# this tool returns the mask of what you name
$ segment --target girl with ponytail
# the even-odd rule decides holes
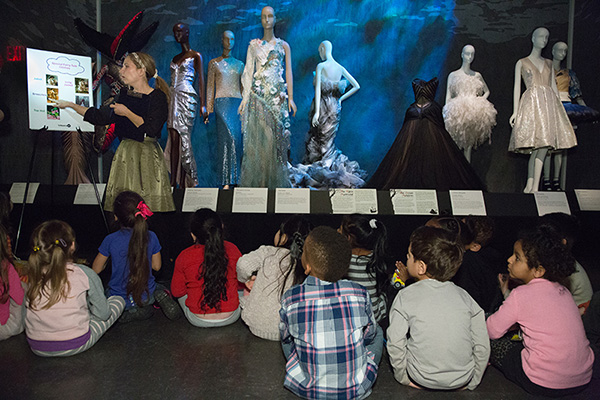
[[[126,322],[138,319],[146,319],[152,316],[154,310],[150,306],[156,299],[167,317],[174,320],[180,316],[180,311],[174,302],[162,288],[158,289],[151,271],[159,271],[161,267],[161,247],[156,234],[148,229],[147,218],[153,214],[140,195],[131,191],[123,191],[117,196],[114,202],[114,210],[115,220],[120,224],[120,229],[106,237],[99,248],[99,252],[93,263],[93,270],[98,274],[104,270],[109,257],[111,257],[112,272],[107,293],[122,297],[126,303],[126,311],[119,321]]]
[[[279,324],[280,297],[291,287],[303,283],[306,277],[301,260],[304,241],[314,226],[304,218],[299,216],[293,216],[282,223],[274,238],[274,245],[264,245],[240,258],[237,264],[238,279],[246,284],[250,291],[249,295],[241,299],[242,305],[242,318],[254,335],[265,339],[280,341]]]
[[[31,252],[28,262],[29,287],[26,296],[26,308],[25,326],[28,343],[35,354],[41,356],[68,356],[80,353],[90,348],[120,316],[125,306],[125,302],[121,297],[113,296],[107,300],[103,292],[102,283],[97,274],[89,268],[72,262],[75,249],[75,235],[73,229],[63,221],[53,220],[42,223],[33,231],[31,242]]]
[[[238,320],[240,315],[239,301],[237,289],[237,276],[235,266],[241,254],[237,247],[233,244],[224,240],[223,223],[217,213],[209,209],[204,208],[196,211],[192,216],[191,223],[191,235],[195,244],[181,252],[176,261],[171,286],[172,296],[179,297],[178,301],[186,317],[191,324],[198,327],[218,327],[231,324]]]
[[[345,236],[349,241],[352,247],[352,255],[348,272],[346,278],[362,285],[368,290],[371,300],[375,317],[380,324],[387,317],[386,292],[390,284],[391,277],[386,264],[387,240],[387,233],[385,225],[377,219],[357,214],[344,216],[338,232]]]

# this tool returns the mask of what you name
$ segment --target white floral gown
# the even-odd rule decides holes
[[[267,187],[271,189],[291,186],[288,174],[288,153],[290,145],[289,117],[287,93],[287,87],[283,78],[285,53],[283,46],[284,41],[276,38],[273,43],[255,39],[250,42],[247,53],[246,64],[242,77],[243,91],[243,98],[247,103],[242,118],[242,128],[244,152],[242,159],[240,185],[247,187]]]

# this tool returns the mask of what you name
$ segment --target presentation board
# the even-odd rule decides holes
[[[84,121],[82,117],[72,109],[60,109],[53,104],[58,99],[70,101],[88,107],[93,107],[91,57],[73,55],[27,48],[28,109],[29,113],[29,129],[37,130],[47,126],[49,131],[73,131],[78,128],[83,131],[90,132],[94,131],[94,126]]]

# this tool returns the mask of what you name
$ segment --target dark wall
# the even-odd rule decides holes
[[[300,162],[304,149],[304,138],[309,125],[308,112],[313,95],[312,72],[318,62],[317,47],[321,40],[328,39],[334,43],[334,56],[361,83],[361,90],[343,104],[342,120],[337,140],[338,147],[370,173],[374,171],[394,139],[403,122],[404,111],[413,100],[410,82],[413,78],[439,76],[438,101],[444,102],[447,73],[460,67],[460,51],[467,42],[475,46],[476,56],[472,67],[483,75],[491,91],[490,100],[498,110],[497,125],[493,132],[491,145],[485,144],[474,152],[472,163],[492,192],[519,192],[525,184],[527,156],[507,153],[510,130],[508,120],[512,112],[512,93],[515,61],[528,55],[531,49],[530,34],[535,27],[547,26],[552,36],[544,56],[551,57],[550,50],[554,40],[567,41],[568,2],[563,0],[517,1],[483,1],[417,0],[413,1],[345,0],[292,2],[281,0],[271,2],[278,15],[276,34],[290,43],[293,55],[295,99],[299,109],[296,118],[292,120],[292,162]],[[261,7],[254,2],[240,1],[234,6],[215,1],[102,1],[102,30],[114,36],[138,10],[146,9],[145,24],[158,20],[160,25],[146,50],[156,58],[160,75],[169,81],[168,65],[172,57],[180,51],[172,36],[171,29],[176,22],[185,21],[191,26],[191,46],[203,54],[205,73],[208,61],[220,54],[220,33],[228,28],[236,33],[237,44],[233,55],[244,61],[247,41],[262,34],[258,15]],[[1,16],[0,49],[15,45],[93,56],[94,52],[80,40],[71,22],[77,15],[94,26],[95,0],[48,2],[39,0],[27,2],[2,1],[8,11]],[[0,73],[0,95],[14,109],[11,121],[0,126],[0,183],[25,180],[33,136],[27,128],[25,64],[5,62]],[[573,66],[581,81],[586,102],[596,108],[600,107],[597,75],[598,33],[597,25],[600,14],[595,0],[579,0],[577,4]],[[569,187],[600,188],[600,175],[591,173],[600,161],[593,150],[600,142],[599,127],[595,125],[578,127],[580,146],[569,154]],[[214,186],[216,178],[214,154],[215,141],[214,118],[208,126],[196,123],[193,142],[198,162],[201,186]],[[55,182],[61,183],[66,175],[62,166],[62,148],[59,135],[55,133],[42,136],[32,180],[50,183],[52,144],[55,144]],[[104,156],[104,168],[107,173],[112,156],[111,151]]]

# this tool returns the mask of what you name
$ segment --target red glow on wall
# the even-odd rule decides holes
[[[11,62],[19,61],[23,61],[25,57],[24,58],[25,52],[25,48],[22,46],[7,46],[6,49],[6,61]]]

